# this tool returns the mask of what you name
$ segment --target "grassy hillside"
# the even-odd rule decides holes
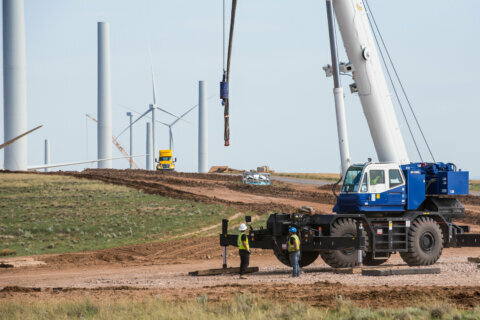
[[[186,233],[219,223],[222,218],[228,218],[236,213],[235,209],[219,205],[209,205],[146,194],[137,190],[94,181],[61,176],[29,174],[9,174],[1,173],[0,178],[0,250],[13,250],[18,255],[23,255],[100,249],[144,242],[172,239]]]
[[[470,191],[476,192],[480,192],[480,180],[470,180]]]

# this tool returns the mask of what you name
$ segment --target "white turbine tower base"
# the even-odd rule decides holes
[[[133,119],[133,115],[131,112],[127,112],[126,114],[129,118],[130,130],[129,142],[130,146],[129,147],[129,155],[132,156],[133,154],[133,129],[132,125]],[[130,161],[130,169],[132,169],[133,165],[132,161]]]
[[[44,163],[46,166],[50,165],[50,144],[48,139],[45,139],[45,148],[44,153],[45,151],[44,158]],[[49,169],[49,168],[44,168],[45,172],[51,171]]]
[[[151,123],[147,121],[146,128],[146,170],[153,170],[153,153],[152,134]]]
[[[111,145],[112,129],[111,93],[110,70],[110,51],[109,28],[109,24],[106,22],[98,22],[98,107],[97,114],[98,118],[97,131],[97,147],[98,159],[108,159],[112,158],[112,149]],[[112,161],[110,160],[98,161],[98,168],[112,168]]]
[[[24,9],[24,0],[3,0],[3,64],[4,108],[4,141],[8,141],[18,136],[27,131],[27,109],[26,76],[26,59],[25,36]],[[5,170],[27,170],[27,138],[23,137],[17,141],[5,147],[4,156]]]
[[[199,81],[199,105],[198,136],[198,173],[208,173],[208,131],[207,112],[208,114],[207,106],[207,102],[206,89],[207,85],[205,81]]]

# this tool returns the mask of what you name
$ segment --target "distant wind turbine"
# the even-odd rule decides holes
[[[179,121],[198,106],[198,104],[192,107],[184,113],[177,119],[173,121],[173,122],[169,124],[163,122],[159,122],[162,124],[168,127],[169,129],[169,149],[172,150],[173,150],[174,143],[173,142],[173,132],[172,127]]]
[[[159,122],[156,119],[156,111],[157,109],[176,118],[178,120],[184,120],[179,117],[162,108],[157,105],[157,100],[156,87],[154,73],[153,68],[152,64],[152,77],[153,99],[153,104],[150,104],[148,109],[140,116],[128,126],[117,135],[116,140],[127,130],[141,119],[150,113],[152,118],[152,143],[154,152],[156,152],[155,136],[155,122]]]

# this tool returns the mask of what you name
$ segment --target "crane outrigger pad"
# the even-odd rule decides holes
[[[224,268],[212,269],[202,270],[190,272],[189,273],[190,276],[211,276],[225,274],[237,274],[241,271],[239,267],[234,267],[232,268]],[[245,272],[246,273],[254,273],[259,271],[259,267],[248,267]]]
[[[362,269],[362,276],[381,276],[402,275],[426,274],[440,274],[441,272],[440,268],[418,268],[407,267],[403,268],[388,268],[366,269]]]

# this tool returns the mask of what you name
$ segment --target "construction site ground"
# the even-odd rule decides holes
[[[441,258],[435,266],[441,269],[441,274],[369,277],[358,274],[336,274],[320,259],[304,269],[300,278],[290,278],[291,269],[281,264],[269,250],[253,250],[250,265],[260,267],[260,272],[249,275],[247,280],[241,280],[235,275],[196,277],[189,276],[188,272],[212,268],[220,268],[222,264],[221,249],[218,243],[219,224],[200,230],[192,229],[192,233],[171,241],[154,242],[95,251],[33,256],[34,260],[46,262],[32,267],[0,268],[0,299],[32,299],[56,297],[70,298],[83,296],[100,297],[129,297],[160,296],[167,301],[190,300],[202,295],[208,295],[209,301],[222,301],[241,293],[249,293],[281,301],[296,299],[315,306],[334,306],[339,296],[352,300],[360,306],[381,307],[403,307],[419,301],[444,300],[461,307],[469,308],[480,304],[480,270],[475,263],[468,262],[467,257],[480,257],[480,248],[445,249]],[[330,213],[335,199],[330,186],[324,186],[274,181],[270,187],[241,185],[241,177],[232,175],[174,173],[164,174],[139,170],[87,170],[82,172],[68,172],[52,173],[102,181],[108,183],[140,189],[147,193],[200,202],[223,204],[237,208],[241,213],[248,212],[254,215],[254,219],[259,219],[273,212],[290,212],[303,205],[310,205],[319,213]],[[469,224],[474,232],[480,232],[480,196],[466,196],[461,200],[468,211],[462,224]],[[228,266],[239,266],[239,260],[236,248],[228,248]],[[403,261],[395,254],[386,265],[393,266],[403,265]]]

